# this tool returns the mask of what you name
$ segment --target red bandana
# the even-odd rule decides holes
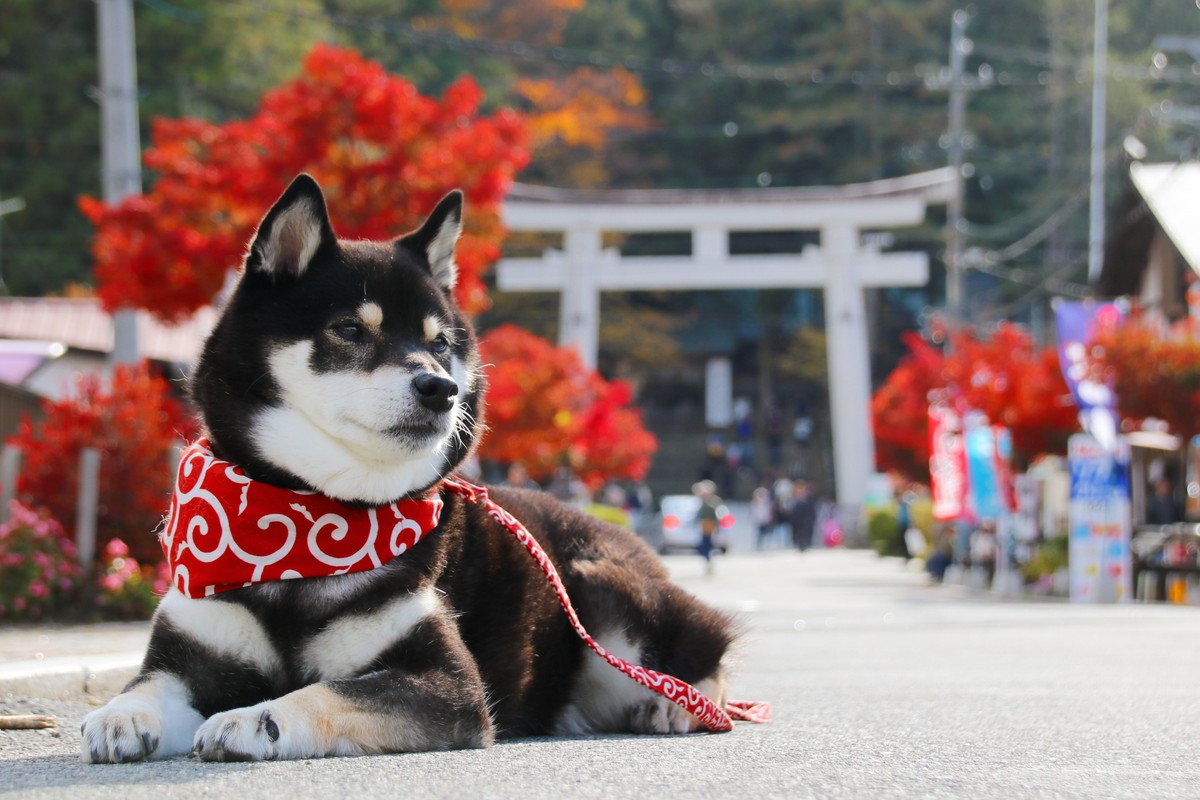
[[[376,568],[407,551],[438,524],[443,502],[436,492],[422,499],[404,500],[375,508],[355,508],[319,494],[284,489],[250,479],[239,467],[216,458],[203,438],[187,448],[181,458],[167,523],[159,539],[176,588],[193,599],[269,581],[337,575]]]

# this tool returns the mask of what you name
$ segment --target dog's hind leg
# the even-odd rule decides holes
[[[320,681],[271,701],[214,715],[195,733],[194,750],[202,759],[223,761],[308,758],[323,756],[486,747],[495,740],[483,685],[477,666],[451,622],[440,615],[427,618],[357,676]]]

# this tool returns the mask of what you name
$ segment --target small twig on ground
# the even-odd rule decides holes
[[[44,715],[20,714],[22,715],[0,715],[0,730],[23,730],[52,728],[57,726],[54,717]]]

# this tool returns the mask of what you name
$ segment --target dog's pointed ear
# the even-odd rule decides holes
[[[247,273],[258,272],[274,277],[283,276],[298,277],[304,272],[320,249],[335,243],[336,239],[329,218],[323,194],[317,182],[308,174],[302,173],[296,177],[260,222],[246,258],[245,267]]]
[[[399,238],[396,244],[408,249],[419,257],[426,259],[435,281],[446,291],[453,290],[457,280],[457,266],[454,259],[454,248],[462,232],[463,204],[463,193],[459,190],[453,190],[440,201],[420,228]]]

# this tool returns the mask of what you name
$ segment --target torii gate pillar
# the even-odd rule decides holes
[[[821,245],[830,267],[824,290],[827,355],[835,478],[839,503],[859,506],[864,501],[867,478],[874,470],[874,442],[870,416],[870,364],[863,288],[857,262],[859,232],[850,224],[823,227]]]

